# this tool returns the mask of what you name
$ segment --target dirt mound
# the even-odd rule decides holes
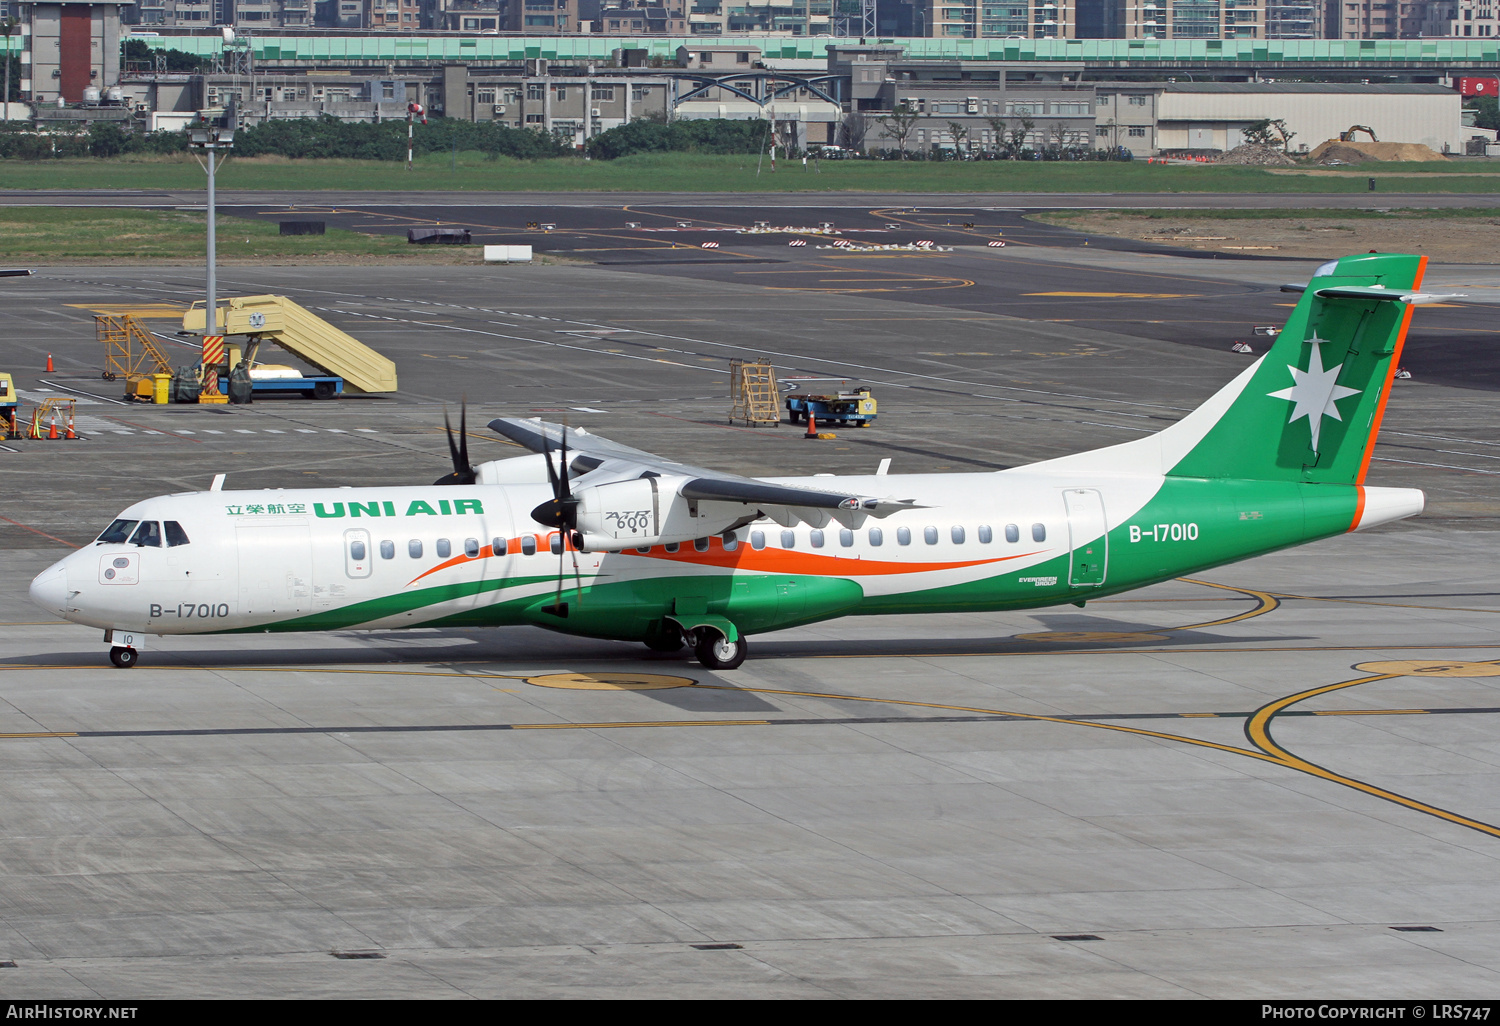
[[[1389,162],[1441,162],[1447,158],[1424,144],[1365,142],[1345,142],[1337,140],[1327,140],[1312,151],[1308,158],[1315,163],[1326,164],[1336,161],[1353,164],[1372,161]]]
[[[1296,162],[1289,156],[1275,147],[1251,143],[1245,143],[1218,157],[1217,163],[1224,164],[1260,166],[1294,166]]]

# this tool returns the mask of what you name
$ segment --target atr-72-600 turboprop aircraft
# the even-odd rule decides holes
[[[1435,298],[1418,293],[1425,257],[1375,254],[1346,257],[1320,267],[1299,301],[1273,348],[1190,415],[1154,436],[996,473],[752,479],[676,463],[575,430],[534,420],[498,419],[489,426],[535,454],[473,466],[449,434],[455,471],[429,487],[197,492],[146,499],[127,508],[97,539],[35,577],[29,593],[39,605],[69,620],[103,629],[116,666],[132,666],[145,636],[531,624],[570,634],[636,641],[667,651],[691,642],[705,667],[734,668],[746,658],[745,636],[847,615],[1033,608],[1083,601],[1421,512],[1423,493],[1362,484],[1414,304]]]

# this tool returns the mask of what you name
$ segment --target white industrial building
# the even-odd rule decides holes
[[[1462,96],[1453,89],[1433,84],[1344,84],[1298,83],[1173,83],[1161,87],[1156,99],[1155,149],[1159,152],[1230,150],[1244,142],[1245,127],[1266,118],[1283,120],[1292,135],[1290,149],[1295,152],[1311,149],[1356,125],[1370,127],[1381,142],[1424,144],[1439,152],[1463,153],[1467,136],[1462,125]]]

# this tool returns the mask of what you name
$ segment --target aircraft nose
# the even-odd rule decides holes
[[[60,565],[55,565],[35,577],[30,586],[29,593],[33,602],[52,613],[62,615],[66,613],[66,602],[68,594],[66,569]]]

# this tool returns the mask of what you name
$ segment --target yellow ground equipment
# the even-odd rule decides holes
[[[1347,130],[1340,133],[1339,140],[1343,142],[1350,142],[1354,140],[1356,134],[1362,132],[1369,136],[1370,141],[1375,142],[1379,141],[1372,128],[1361,125],[1353,125]]]
[[[30,420],[23,429],[25,436],[32,439],[72,439],[76,437],[74,425],[76,401],[70,398],[50,397],[44,399],[33,411]]]
[[[244,355],[253,365],[259,341],[269,340],[326,374],[341,377],[351,389],[368,393],[394,392],[398,389],[396,368],[393,362],[286,297],[262,295],[232,298],[219,303],[220,331],[226,335],[245,335],[252,339]],[[203,333],[206,320],[204,303],[198,301],[184,314],[183,327],[185,331]]]
[[[774,369],[769,361],[749,361],[736,358],[731,360],[731,380],[730,385],[732,404],[729,421],[744,420],[748,425],[765,424],[778,425],[780,421],[778,390]]]
[[[9,373],[0,372],[0,438],[18,437],[18,427],[16,419],[19,399],[17,395],[12,377]]]
[[[105,367],[102,378],[111,381],[123,378],[127,381],[126,398],[152,402],[157,389],[155,375],[165,374],[170,377],[172,370],[170,362],[147,330],[131,315],[106,315],[95,316],[97,337],[105,349]]]

